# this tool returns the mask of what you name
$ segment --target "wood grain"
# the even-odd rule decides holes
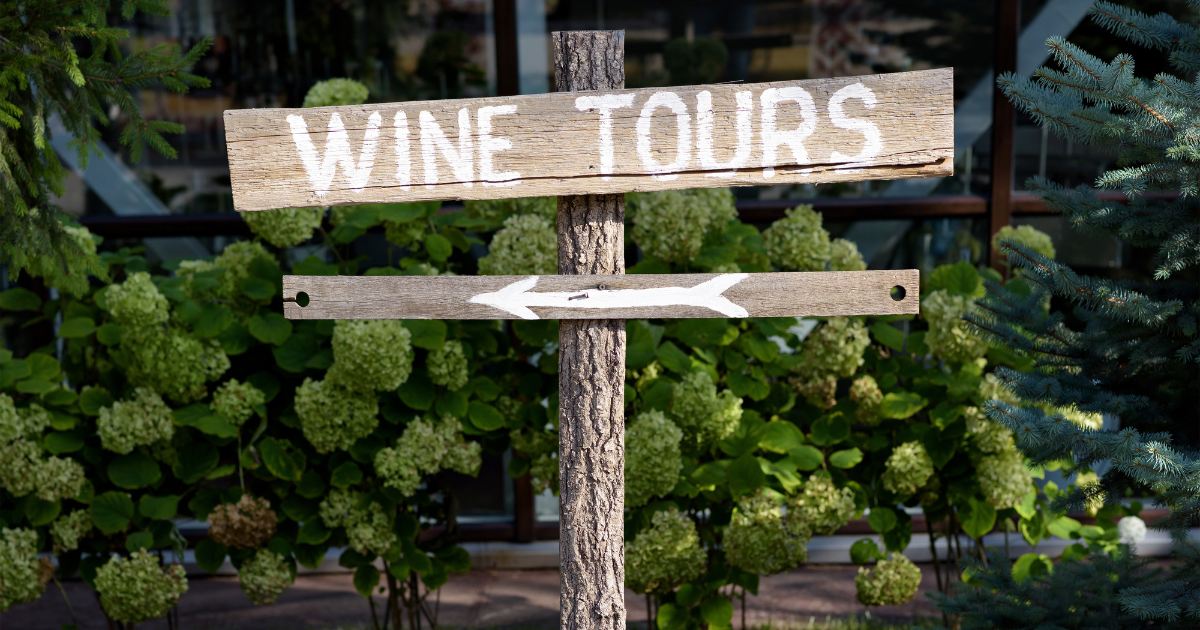
[[[521,96],[299,109],[243,109],[224,112],[235,207],[239,212],[292,207],[456,199],[488,199],[555,195],[608,194],[653,190],[947,176],[953,172],[953,101],[951,68],[902,73],[740,85],[729,84],[629,90],[614,89]],[[314,152],[309,155],[314,169],[324,162],[330,122],[335,114],[342,121],[352,166],[360,169],[365,135],[373,114],[379,115],[374,158],[366,178],[352,182],[347,169],[338,164],[323,195],[307,172],[287,117],[302,118]],[[799,159],[786,143],[776,147],[773,175],[766,175],[763,92],[797,87],[810,94],[814,105],[806,119],[799,102],[787,100],[775,103],[776,129],[787,132],[811,123],[812,133],[800,141],[807,159]],[[420,117],[426,111],[452,146],[458,149],[460,112],[464,111],[471,130],[471,165],[456,176],[441,150],[433,150],[438,183],[426,184]],[[666,169],[678,159],[679,120],[668,106],[656,107],[649,115],[648,156],[667,170],[651,173],[639,153],[637,127],[644,107],[655,94],[672,93],[686,110],[687,161]],[[518,173],[513,181],[487,181],[483,175],[479,113],[481,107],[515,106],[515,113],[491,116],[491,142],[510,141],[511,148],[492,151],[492,173]],[[607,174],[600,143],[601,115],[598,109],[579,110],[576,99],[605,95],[631,95],[631,105],[611,110],[612,162]],[[733,164],[738,168],[709,168],[701,162],[699,93],[710,93],[712,110],[712,163]],[[841,98],[841,113],[855,122],[835,124],[830,104],[831,96],[857,83],[870,90],[877,102],[868,109],[865,98]],[[400,181],[395,122],[397,111],[406,114],[410,181],[405,187]],[[738,92],[749,92],[747,152],[738,167]],[[869,122],[879,130],[881,145],[877,155],[865,160],[853,159],[867,146],[866,133],[852,125]]]
[[[529,276],[399,276],[377,277],[329,276],[283,276],[284,314],[288,319],[517,319],[515,315],[491,306],[468,302],[475,295],[495,292]],[[919,307],[919,274],[917,270],[875,270],[851,272],[787,272],[752,274],[720,295],[746,310],[749,317],[917,314]],[[602,283],[611,290],[634,289],[691,288],[725,274],[673,274],[669,275],[614,275],[539,276],[532,292],[593,292]],[[598,319],[717,318],[727,316],[709,308],[682,305],[595,309],[577,308],[530,307],[542,319]],[[894,286],[904,287],[905,297],[899,301],[892,300],[891,291]],[[299,292],[306,292],[310,301],[306,308],[293,301]]]

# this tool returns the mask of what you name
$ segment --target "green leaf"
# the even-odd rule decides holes
[[[462,391],[445,392],[440,396],[435,404],[435,411],[440,415],[450,415],[456,418],[463,418],[467,416],[468,412],[468,396]]]
[[[1013,578],[1018,582],[1023,582],[1032,577],[1036,577],[1053,573],[1053,563],[1046,554],[1026,553],[1019,557],[1017,561],[1013,564],[1012,571]]]
[[[41,298],[35,293],[25,288],[17,287],[1,292],[0,293],[0,309],[12,311],[35,311],[41,308]]]
[[[397,393],[404,404],[413,409],[424,411],[431,409],[436,393],[436,389],[425,370],[414,370],[406,381],[398,388]]]
[[[457,546],[446,547],[436,553],[437,558],[443,562],[450,571],[457,573],[465,573],[470,571],[471,565],[471,560],[469,552],[464,548]]]
[[[297,536],[297,543],[301,544],[316,545],[322,544],[331,537],[332,532],[323,525],[319,518],[313,518],[303,523]]]
[[[364,597],[369,597],[380,582],[380,573],[374,565],[368,564],[357,567],[353,577],[353,583],[357,591]]]
[[[430,350],[440,350],[444,345],[447,333],[447,326],[442,320],[403,320],[402,325],[411,333],[411,344],[415,347]]]
[[[32,526],[39,527],[50,523],[60,515],[62,506],[60,501],[46,501],[32,495],[27,501],[25,507],[25,515]]]
[[[558,340],[558,326],[556,320],[515,320],[511,322],[513,330],[517,337],[526,343],[537,346],[541,346]]]
[[[238,436],[238,429],[223,418],[217,415],[209,414],[196,421],[192,426],[203,433],[221,438],[231,438]]]
[[[1050,521],[1046,527],[1050,534],[1065,539],[1072,539],[1074,534],[1080,530],[1082,526],[1080,522],[1072,518],[1065,516],[1060,516]]]
[[[265,279],[251,276],[242,280],[240,288],[243,294],[252,299],[258,301],[268,301],[276,295],[275,285],[271,282]]]
[[[745,374],[737,371],[727,373],[727,383],[730,390],[734,395],[741,397],[747,396],[756,401],[764,400],[770,394],[770,385],[763,380],[755,377],[750,374]]]
[[[292,333],[293,327],[292,323],[281,314],[272,312],[261,315],[256,315],[250,320],[248,330],[253,337],[261,342],[279,346],[286,342]]]
[[[869,538],[864,538],[853,543],[850,549],[850,554],[852,562],[856,564],[869,564],[886,557],[886,553],[880,550],[875,541]]]
[[[754,334],[744,338],[743,346],[748,354],[763,363],[769,363],[774,361],[778,356],[780,351],[777,343],[758,334]]]
[[[219,462],[219,454],[217,448],[203,441],[193,443],[178,451],[178,460],[172,467],[172,471],[179,480],[186,484],[193,484],[206,476]]]
[[[381,439],[372,435],[358,439],[350,448],[349,452],[352,458],[359,463],[367,465],[372,465],[377,453],[388,445]]]
[[[45,448],[51,453],[57,455],[75,452],[83,448],[84,444],[84,437],[81,431],[69,431],[65,432],[54,432],[45,436],[44,443]]]
[[[847,469],[852,468],[863,460],[863,454],[861,450],[856,447],[837,451],[831,454],[829,458],[830,464],[838,468]]]
[[[279,367],[289,372],[300,373],[305,370],[307,361],[320,350],[318,339],[308,334],[294,334],[281,345],[272,349],[272,353]]]
[[[192,325],[194,336],[204,339],[216,337],[234,322],[233,312],[227,306],[213,303],[205,303],[199,307],[199,314],[195,320],[189,321]]]
[[[217,339],[221,346],[222,350],[231,356],[240,355],[250,348],[254,341],[247,327],[238,322],[234,322],[218,335]]]
[[[299,481],[303,473],[302,468],[298,466],[295,460],[282,444],[272,438],[264,438],[258,444],[258,450],[268,471],[279,479],[294,481]]]
[[[684,376],[692,370],[692,362],[690,357],[671,341],[666,341],[659,346],[656,353],[659,362],[668,369]]]
[[[134,505],[128,494],[116,491],[109,491],[95,497],[89,507],[93,524],[104,534],[112,534],[122,531],[127,528],[134,515]]]
[[[1082,560],[1086,558],[1088,554],[1087,547],[1079,543],[1075,543],[1064,548],[1060,557],[1062,561]]]
[[[136,553],[140,550],[150,550],[154,548],[154,537],[152,533],[148,532],[135,532],[127,536],[126,541],[126,550],[130,553]]]
[[[658,630],[681,630],[686,627],[689,615],[689,611],[685,608],[678,607],[672,603],[665,603],[658,608],[656,621]]]
[[[338,275],[338,265],[327,263],[315,256],[310,255],[305,260],[292,264],[292,273],[295,275],[308,276],[334,276]]]
[[[290,494],[281,502],[280,506],[287,517],[295,521],[304,523],[312,520],[316,520],[319,514],[319,506],[320,502],[314,499],[306,499],[298,494]]]
[[[299,544],[293,547],[293,554],[298,564],[307,568],[314,569],[320,568],[324,561],[326,553],[328,549],[328,545],[303,545]]]
[[[702,602],[701,607],[701,617],[708,623],[710,628],[726,628],[730,627],[734,611],[732,603],[729,598],[718,594],[709,597]]]
[[[951,294],[969,297],[983,297],[986,292],[983,286],[980,274],[970,262],[961,261],[952,265],[943,265],[936,268],[926,277],[926,285],[923,293],[927,295],[935,291],[944,289]]]
[[[807,445],[802,445],[789,452],[789,458],[797,469],[804,471],[811,471],[817,469],[822,464],[824,460],[822,452],[813,446]]]
[[[444,563],[436,559],[430,559],[431,566],[429,571],[422,572],[420,576],[422,583],[431,591],[441,588],[448,580],[448,569]]]
[[[112,322],[99,326],[96,333],[97,338],[101,343],[107,346],[112,346],[119,343],[122,335],[122,329],[120,325]]]
[[[766,424],[764,432],[758,446],[765,450],[781,454],[787,453],[797,448],[803,444],[804,440],[802,432],[793,423],[785,421],[773,421]]]
[[[891,508],[883,506],[878,506],[870,509],[868,516],[868,523],[873,530],[882,534],[892,530],[897,525],[898,521],[896,511]]]
[[[486,376],[476,376],[469,381],[465,388],[467,390],[483,401],[488,402],[494,401],[502,392],[501,388],[497,385],[495,381]]]
[[[505,417],[493,406],[485,403],[477,402],[471,402],[469,406],[469,417],[472,424],[481,430],[488,431],[499,429],[505,426]]]
[[[691,478],[698,486],[713,486],[725,482],[727,476],[726,471],[731,460],[719,460],[717,461],[712,461],[702,464],[692,471]]]
[[[728,320],[719,318],[711,319],[686,319],[679,322],[675,330],[675,335],[684,343],[689,346],[696,347],[713,346],[721,344],[725,335],[726,329],[729,325]]]
[[[53,356],[40,352],[35,352],[24,358],[30,369],[29,378],[42,381],[56,382],[60,380],[61,372],[61,367],[59,363]]]
[[[6,361],[0,365],[0,388],[11,386],[16,380],[29,377],[32,373],[32,369],[28,362],[20,359]]]
[[[194,552],[196,564],[203,570],[209,573],[216,573],[224,563],[228,551],[226,547],[216,542],[210,538],[205,538],[198,542]]]
[[[345,489],[356,483],[360,482],[363,477],[362,469],[354,461],[348,461],[341,464],[332,471],[330,484],[335,487]]]
[[[872,337],[876,341],[887,347],[897,351],[902,350],[904,345],[904,333],[898,329],[885,322],[875,322],[869,329]]]
[[[425,239],[425,245],[431,259],[438,261],[445,261],[451,254],[453,250],[452,244],[450,240],[440,234],[428,234]]]
[[[69,405],[75,401],[78,397],[75,392],[69,389],[59,388],[46,394],[43,398],[43,402],[48,405],[61,407]],[[74,422],[71,422],[71,426],[74,426]]]
[[[221,465],[214,469],[204,476],[204,479],[209,480],[216,480],[231,475],[237,471],[237,466],[231,463],[227,464]]]
[[[961,417],[967,407],[960,405],[954,405],[947,401],[944,401],[929,411],[930,418],[933,424],[942,430],[947,427],[960,417]]]
[[[172,416],[173,423],[178,426],[192,426],[204,418],[212,414],[208,405],[203,403],[194,403],[185,407],[173,411]]]
[[[379,213],[380,219],[397,223],[405,223],[421,217],[425,217],[425,209],[421,203],[397,203],[395,204],[384,204],[380,206]]]
[[[125,455],[119,456],[107,465],[108,478],[118,487],[128,489],[134,489],[148,486],[156,483],[161,478],[162,474],[158,464],[154,459],[140,451],[135,451]]]
[[[839,443],[849,437],[851,428],[840,411],[823,416],[814,422],[812,426],[811,441],[818,446],[828,446]]]
[[[21,393],[38,395],[47,393],[57,387],[55,383],[48,381],[36,379],[29,379],[18,382],[16,386],[16,390]]]
[[[139,512],[145,517],[150,519],[161,520],[174,518],[177,513],[178,503],[181,498],[177,495],[170,495],[162,497],[156,497],[148,495],[143,495],[140,499],[138,504]]]
[[[880,415],[885,418],[894,419],[907,419],[927,405],[928,401],[916,393],[901,391],[887,393],[880,404]]]
[[[679,587],[675,594],[675,604],[682,607],[689,608],[698,603],[705,593],[705,588],[694,583],[685,583]]]
[[[745,454],[734,460],[729,466],[727,474],[731,491],[734,496],[744,496],[751,495],[765,484],[766,479],[757,458],[750,454]]]
[[[886,550],[894,552],[902,552],[907,547],[911,540],[912,528],[911,523],[911,519],[906,512],[897,511],[897,525],[881,536]]]
[[[88,317],[73,317],[65,320],[59,328],[58,336],[64,338],[78,338],[85,337],[95,332],[97,328],[94,321]]]
[[[959,508],[959,518],[963,531],[973,538],[978,538],[991,531],[996,522],[996,509],[987,502],[972,498],[966,506]]]
[[[1015,509],[1020,516],[1024,519],[1031,519],[1037,512],[1037,508],[1036,504],[1037,490],[1030,490],[1025,496],[1020,504],[1016,505]]]

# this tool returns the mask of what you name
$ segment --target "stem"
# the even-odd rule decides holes
[[[237,436],[238,444],[238,467],[239,481],[243,494],[245,493],[244,475],[242,461],[243,454],[242,445],[242,440],[239,427]]]
[[[652,596],[648,591],[645,596],[646,597],[647,615],[647,630],[653,630],[654,626],[654,619],[652,601]]]
[[[741,596],[741,622],[742,630],[746,630],[746,590],[743,585]]]
[[[939,560],[937,555],[936,546],[936,539],[932,525],[927,519],[926,523],[930,546],[931,554],[934,566],[938,591],[944,594],[943,584]]]
[[[51,577],[62,595],[72,621],[72,623],[76,628],[80,627],[72,607],[72,606],[64,587],[56,576]]]

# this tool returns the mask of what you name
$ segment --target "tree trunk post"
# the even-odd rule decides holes
[[[625,320],[561,320],[559,337],[560,507],[560,630],[625,630],[623,545],[624,391],[626,341]],[[558,274],[624,274],[624,195],[563,196],[558,198]],[[560,92],[624,89],[623,31],[553,32],[556,90]]]

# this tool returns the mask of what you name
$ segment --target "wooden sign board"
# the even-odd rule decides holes
[[[698,188],[948,176],[953,170],[953,74],[951,68],[890,74],[755,84],[727,84],[297,109],[243,109],[224,112],[235,209],[243,211],[296,207],[457,199],[486,199]]]
[[[503,276],[283,276],[284,314],[289,319],[599,319],[762,317],[917,314],[919,307],[919,275],[917,270],[882,270],[878,271],[639,275]],[[296,301],[301,292],[307,296],[306,307]]]

